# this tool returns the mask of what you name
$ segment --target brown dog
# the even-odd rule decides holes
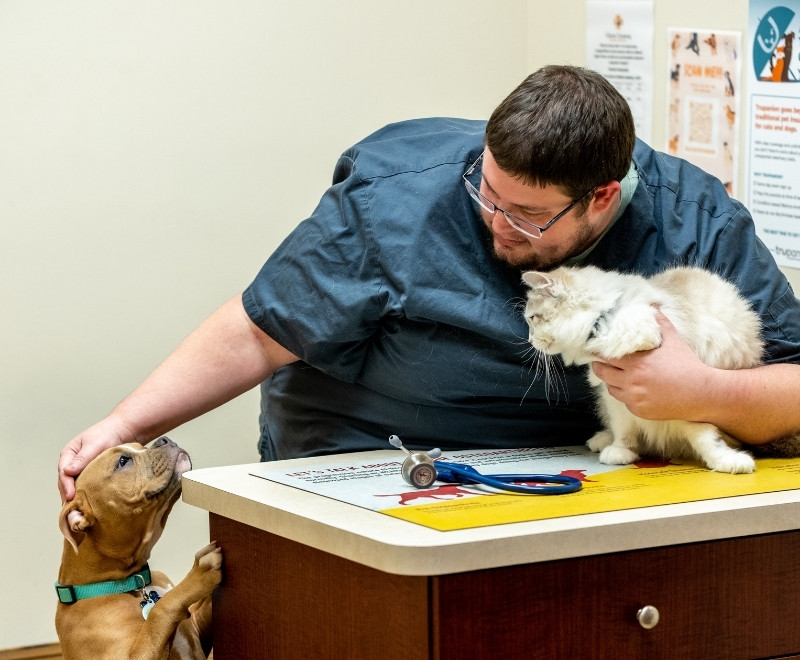
[[[167,437],[161,437],[148,448],[134,443],[108,449],[92,461],[77,478],[75,498],[62,507],[60,525],[65,541],[56,589],[59,599],[56,616],[56,628],[65,660],[88,659],[186,660],[206,657],[210,651],[211,593],[221,580],[222,551],[213,542],[196,554],[193,566],[184,580],[174,587],[162,573],[149,571],[147,564],[151,551],[161,534],[169,514],[180,493],[182,473],[192,468],[188,455]]]

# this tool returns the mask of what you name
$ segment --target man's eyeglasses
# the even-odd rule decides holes
[[[480,169],[484,154],[483,151],[478,158],[463,175],[464,183],[469,194],[484,210],[493,215],[498,212],[502,213],[509,224],[516,230],[532,238],[541,238],[542,233],[548,229],[581,201],[596,190],[593,188],[579,198],[572,202],[565,208],[542,226],[536,224],[529,220],[520,217],[500,208],[480,192],[478,188],[468,179]]]

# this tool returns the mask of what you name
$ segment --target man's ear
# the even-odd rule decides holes
[[[603,212],[607,210],[617,198],[617,194],[621,191],[621,183],[613,180],[606,184],[597,187],[591,201],[591,205],[597,212]]]
[[[77,553],[78,547],[85,537],[86,531],[94,524],[95,519],[89,504],[81,492],[77,492],[74,499],[64,504],[59,517],[59,528],[66,539]]]

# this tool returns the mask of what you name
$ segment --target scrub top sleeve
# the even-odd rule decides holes
[[[766,362],[789,362],[800,363],[800,303],[795,296],[789,283],[767,248],[757,236],[749,212],[742,206],[720,234],[715,250],[715,261],[721,274],[734,282],[762,319]]]
[[[303,361],[335,377],[352,382],[359,373],[371,339],[392,295],[386,290],[380,270],[370,216],[370,185],[360,180],[351,159],[344,155],[337,165],[334,185],[327,191],[311,216],[300,224],[269,258],[253,282],[243,293],[245,310],[257,326]]]

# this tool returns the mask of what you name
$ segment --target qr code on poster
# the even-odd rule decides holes
[[[713,103],[693,100],[689,102],[689,142],[697,144],[705,144],[710,145],[713,141],[713,112],[714,108]]]

